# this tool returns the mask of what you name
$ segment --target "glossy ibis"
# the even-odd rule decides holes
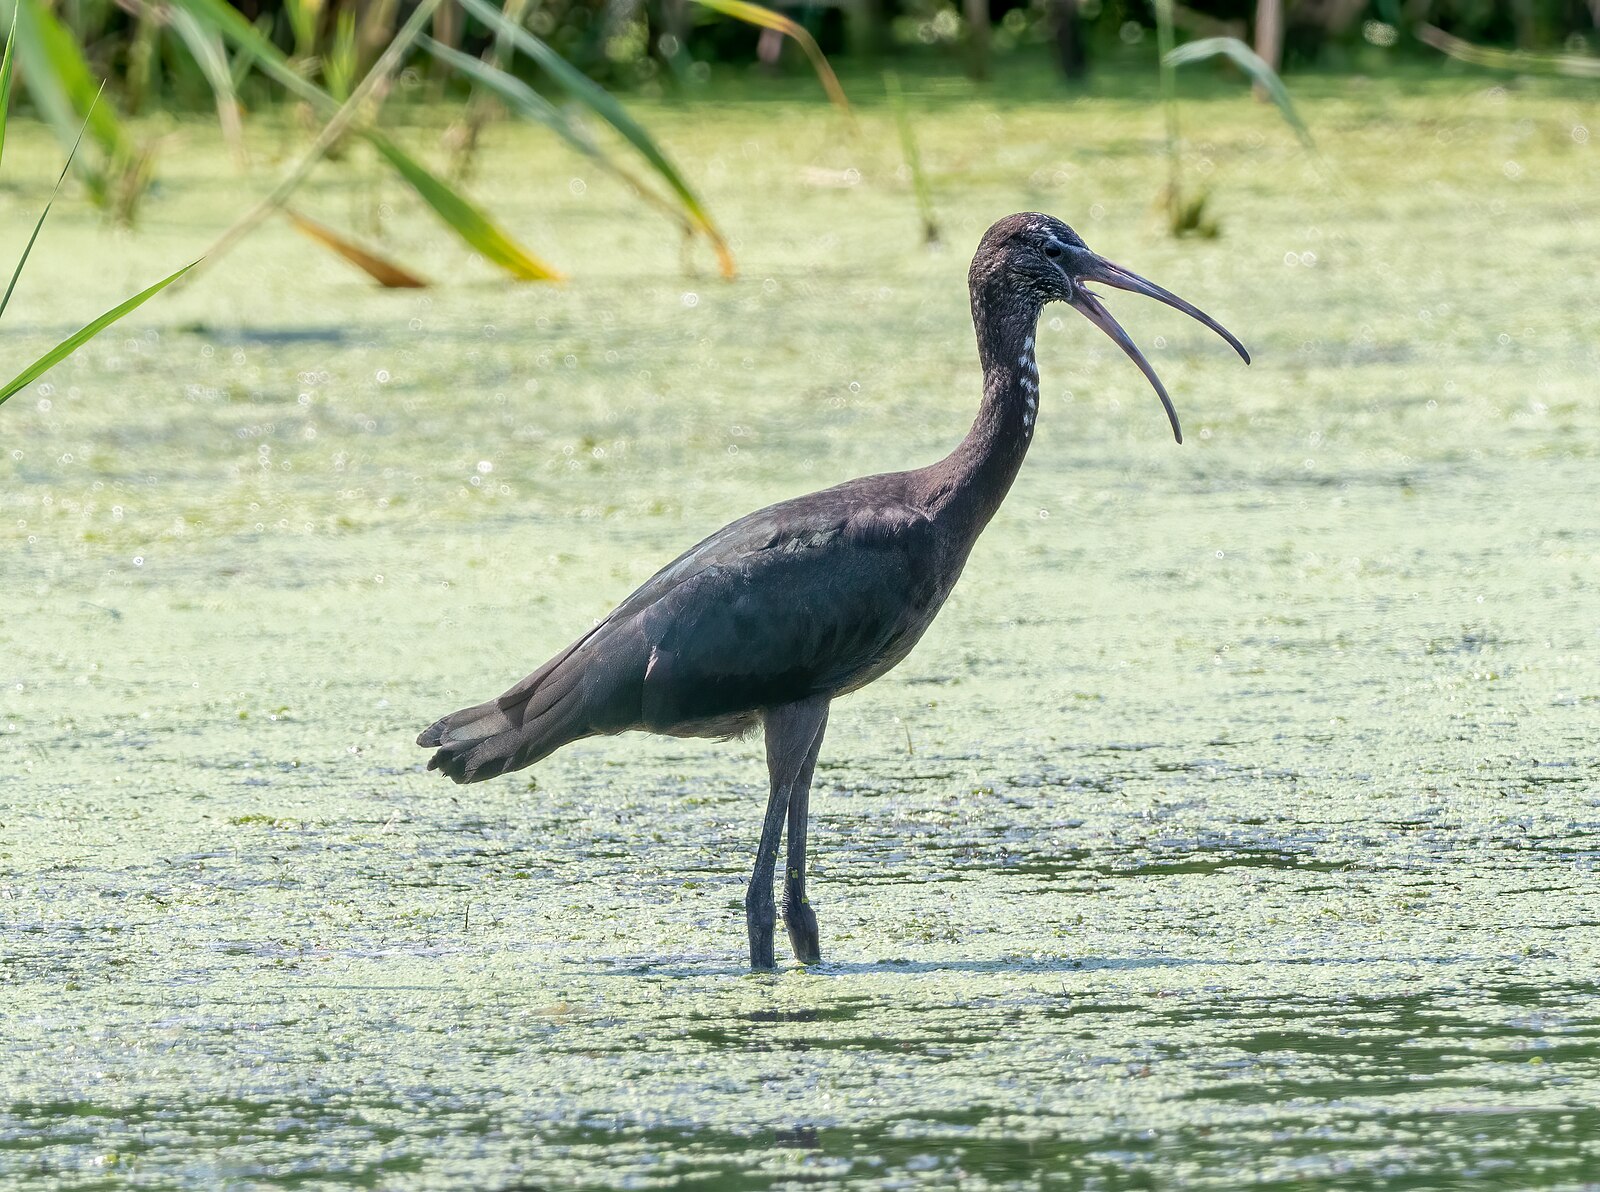
[[[970,268],[969,287],[983,375],[982,404],[970,432],[947,458],[924,468],[865,477],[759,510],[724,527],[658,572],[595,627],[500,697],[442,718],[419,736],[419,745],[437,748],[428,765],[460,783],[482,780],[535,763],[569,741],[638,729],[677,736],[729,738],[764,726],[771,789],[745,905],[752,967],[774,966],[774,866],[786,818],[788,826],[784,918],[794,953],[803,964],[821,960],[816,917],[806,895],[805,870],[809,791],[832,700],[878,678],[907,656],[949,596],[977,538],[1005,497],[1028,448],[1037,414],[1039,386],[1034,350],[1037,321],[1046,302],[1065,301],[1111,337],[1137,363],[1160,397],[1179,443],[1182,432],[1170,399],[1150,364],[1085,283],[1095,282],[1152,297],[1196,319],[1223,337],[1248,362],[1246,350],[1226,329],[1188,302],[1093,253],[1070,227],[1047,215],[1023,212],[997,222],[984,235]]]

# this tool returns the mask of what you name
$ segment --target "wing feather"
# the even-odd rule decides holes
[[[931,526],[921,512],[899,505],[868,510],[857,508],[825,524],[791,525],[761,546],[696,568],[637,614],[640,628],[652,649],[641,702],[647,727],[659,728],[797,700],[813,694],[851,689],[898,662],[929,622],[937,589],[929,556]]]

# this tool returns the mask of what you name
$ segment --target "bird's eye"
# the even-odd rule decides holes
[[[1046,246],[1043,250],[1045,256],[1053,260],[1057,258],[1061,255],[1061,249],[1058,245],[1052,244]]]

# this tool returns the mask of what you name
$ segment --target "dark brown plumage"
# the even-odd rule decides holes
[[[658,572],[593,629],[500,697],[444,717],[421,734],[417,743],[437,749],[428,765],[465,784],[533,764],[563,745],[583,737],[637,730],[680,736],[723,737],[765,726],[771,790],[757,861],[746,901],[752,966],[773,966],[773,869],[785,818],[790,832],[784,915],[796,956],[808,964],[820,959],[815,917],[804,894],[806,811],[811,777],[831,700],[881,676],[910,652],[949,595],[979,534],[999,507],[1025,456],[1039,406],[1033,332],[1046,302],[1067,301],[1119,343],[1156,387],[1180,442],[1177,416],[1147,361],[1083,283],[1094,281],[1150,295],[1204,322],[1250,359],[1231,334],[1190,304],[1093,254],[1070,228],[1049,216],[1026,212],[1000,221],[986,232],[972,264],[968,282],[984,377],[983,401],[970,433],[948,457],[925,468],[866,477],[762,509],[728,525]]]

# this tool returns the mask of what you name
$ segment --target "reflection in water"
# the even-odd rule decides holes
[[[996,1182],[1046,1173],[1127,1188],[1233,1169],[1354,1187],[1377,1178],[1416,1188],[1515,1171],[1517,1187],[1564,1186],[1593,1168],[1600,1110],[1579,1091],[1600,1069],[1600,987],[1504,985],[1497,990],[1267,998],[1160,990],[1123,1002],[1007,982],[958,995],[931,972],[888,993],[837,1000],[834,979],[768,983],[786,1002],[822,998],[820,1005],[732,1013],[732,1026],[669,996],[649,1030],[619,1006],[568,1016],[548,1035],[500,1052],[475,1045],[451,1066],[452,1084],[429,1080],[413,1061],[375,1081],[343,1080],[361,1066],[323,1052],[316,1080],[268,1093],[273,1065],[292,1059],[245,1042],[235,1053],[235,1095],[119,1095],[119,1078],[87,1100],[10,1102],[1,1152],[9,1170],[47,1174],[72,1155],[111,1156],[120,1169],[294,1184],[304,1158],[340,1181],[369,1182],[461,1164],[508,1141],[554,1185],[595,1182],[595,1161],[652,1180],[708,1180],[764,1187],[799,1174],[869,1176],[926,1172]],[[457,1024],[397,1021],[389,1027],[442,1058]],[[559,1077],[559,1084],[508,1099],[501,1080],[518,1070]],[[727,980],[716,994],[728,1009],[748,999],[748,981]],[[686,1080],[699,1090],[690,1101],[661,1098]],[[501,1008],[527,1020],[517,998]]]

